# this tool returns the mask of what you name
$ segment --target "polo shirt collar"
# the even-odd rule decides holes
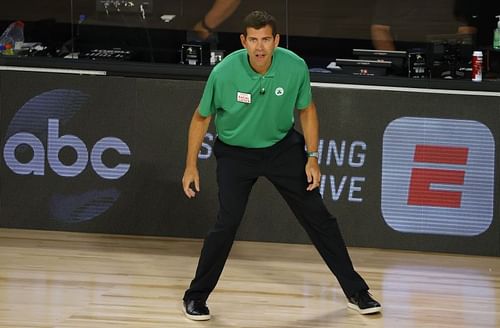
[[[276,48],[274,52],[273,51],[273,56],[271,65],[266,73],[264,74],[263,75],[257,72],[251,67],[248,56],[248,51],[245,51],[244,64],[246,70],[249,75],[252,79],[258,79],[262,77],[270,78],[275,76],[276,59],[277,53]]]

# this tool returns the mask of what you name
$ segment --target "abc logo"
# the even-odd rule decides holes
[[[3,153],[6,164],[14,173],[21,175],[34,175],[41,176],[45,175],[45,158],[47,158],[50,168],[58,175],[64,177],[73,177],[77,176],[87,167],[89,160],[89,152],[86,145],[81,139],[74,135],[67,135],[59,136],[59,119],[48,119],[47,149],[45,149],[41,140],[31,133],[21,132],[12,135],[6,142]],[[102,157],[104,152],[111,149],[122,155],[130,156],[131,152],[127,144],[120,139],[115,137],[105,137],[96,142],[90,152],[90,162],[93,169],[99,176],[105,179],[119,179],[127,173],[130,167],[130,163],[120,163],[113,167],[106,166],[103,162]],[[19,161],[16,157],[16,151],[20,145],[27,145],[33,150],[33,157],[26,163]],[[61,162],[59,158],[60,151],[66,147],[72,148],[76,153],[76,159],[73,163],[68,165]]]

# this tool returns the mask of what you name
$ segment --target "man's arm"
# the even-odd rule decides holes
[[[299,111],[299,116],[308,152],[318,151],[319,135],[319,124],[315,105],[312,101],[308,106],[308,107]],[[309,191],[319,187],[321,174],[317,157],[308,157],[308,160],[305,169],[309,186],[308,184],[307,190]]]
[[[198,107],[194,113],[190,124],[188,136],[188,145],[185,170],[183,175],[182,182],[184,192],[188,198],[195,197],[196,193],[200,191],[199,182],[199,174],[197,166],[198,155],[204,138],[208,129],[211,118],[211,116],[204,117],[199,114]],[[191,183],[194,183],[195,191],[190,187]]]
[[[373,24],[371,27],[372,44],[373,43],[375,49],[380,50],[396,50],[390,26],[377,24]]]
[[[477,32],[477,28],[473,26],[468,26],[464,25],[466,26],[459,26],[457,32],[458,34],[467,35],[475,35]]]
[[[212,30],[224,22],[228,17],[232,15],[239,5],[241,1],[239,0],[215,0],[211,8],[202,19],[192,29],[203,39],[207,39],[210,35]]]

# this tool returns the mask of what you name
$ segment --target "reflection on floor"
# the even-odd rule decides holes
[[[181,297],[194,272],[201,244],[201,240],[6,229],[0,229],[0,327],[55,327],[59,328],[110,327],[239,327],[272,327],[279,328],[302,327],[495,327],[500,325],[500,262],[499,258],[387,250],[354,248],[349,249],[355,266],[371,286],[372,293],[385,307],[382,315],[363,316],[346,308],[345,299],[336,281],[329,272],[312,246],[249,242],[236,242],[219,284],[209,301],[213,317],[209,322],[191,322],[182,315],[180,307]]]

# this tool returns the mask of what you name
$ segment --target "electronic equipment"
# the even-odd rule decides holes
[[[413,78],[425,78],[429,77],[427,59],[427,55],[422,51],[414,50],[408,52],[408,77]]]
[[[392,63],[391,61],[381,60],[373,60],[351,59],[344,59],[337,58],[335,64],[341,67],[341,72],[343,73],[361,76],[380,76],[387,75],[387,70],[391,67]]]
[[[458,79],[464,77],[463,71],[468,68],[470,68],[470,62],[474,44],[472,35],[460,34],[441,34],[439,35],[429,35],[427,39],[430,45],[429,53],[431,74],[434,77],[440,77],[448,79]]]
[[[205,42],[194,42],[187,44],[182,44],[181,51],[181,63],[183,64],[199,66],[200,65],[209,65],[211,56],[210,48],[210,44]]]
[[[407,55],[406,51],[379,50],[367,49],[359,49],[355,48],[353,51],[353,55],[357,55],[359,59],[366,60],[380,60],[391,61],[393,65],[398,66],[402,66]]]
[[[485,52],[485,69],[487,73],[487,77],[497,78],[500,74],[500,51],[498,51],[494,49],[486,49]]]
[[[357,55],[360,60],[390,61],[391,63],[390,69],[388,69],[388,73],[399,75],[403,75],[405,70],[407,57],[407,51],[385,50],[361,49],[354,48],[353,51],[353,55]]]
[[[143,19],[146,19],[146,14],[151,14],[153,10],[153,0],[96,0],[96,12],[104,12],[108,15],[113,13],[132,14],[140,14]]]
[[[119,48],[114,48],[112,49],[94,49],[80,53],[79,58],[95,60],[130,60],[133,54],[132,51],[127,50],[123,50]]]

